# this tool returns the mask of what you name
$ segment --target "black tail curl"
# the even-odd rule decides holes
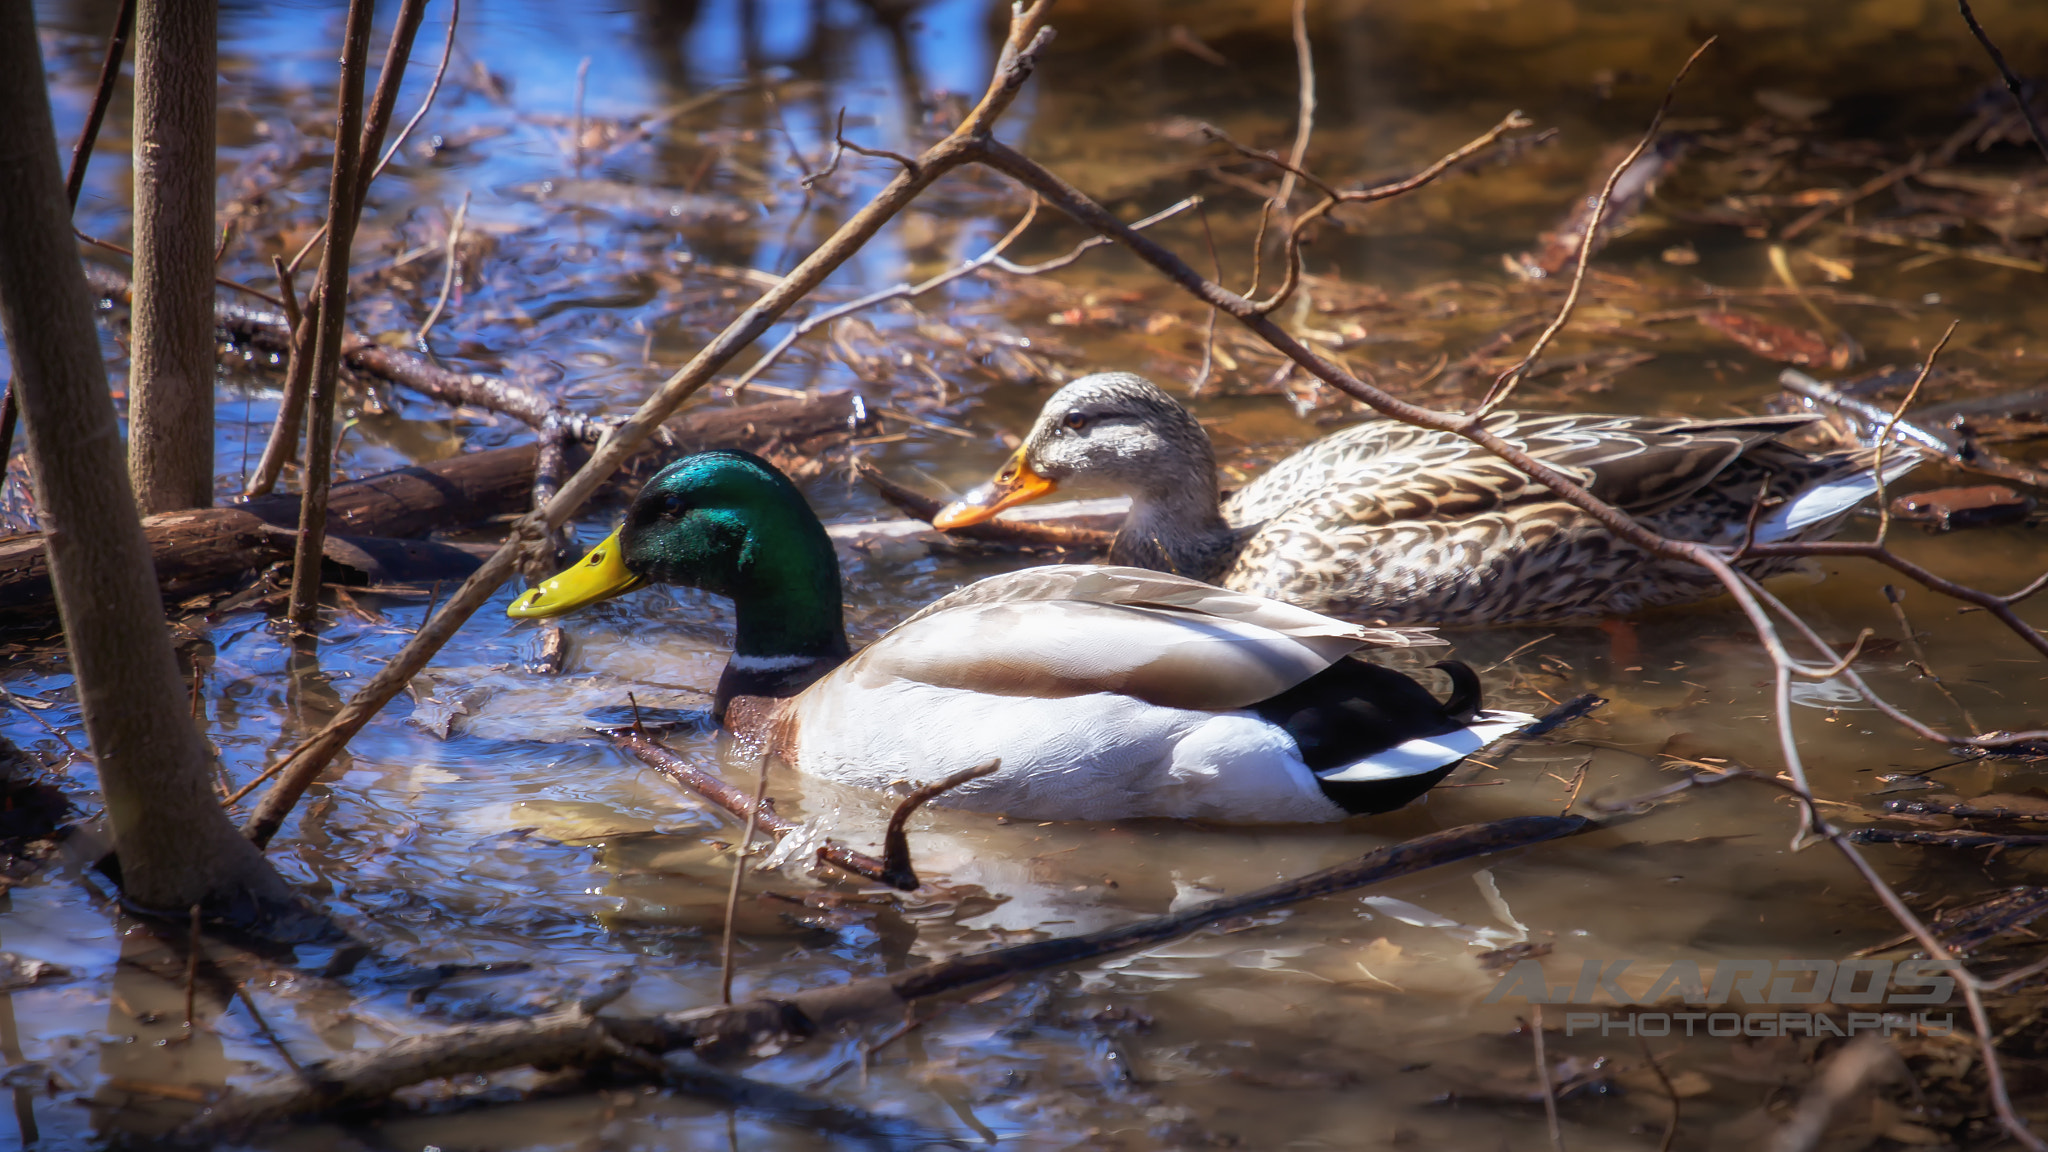
[[[1452,688],[1449,698],[1444,702],[1443,709],[1447,715],[1463,723],[1473,723],[1482,708],[1482,686],[1477,673],[1465,662],[1454,660],[1435,662],[1430,667],[1444,672],[1450,679]]]

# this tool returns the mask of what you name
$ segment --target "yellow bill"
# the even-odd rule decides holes
[[[642,586],[646,582],[628,570],[622,561],[621,529],[616,530],[579,562],[520,596],[507,610],[508,616],[516,618],[543,618],[561,615],[583,606],[620,595]]]
[[[972,491],[965,497],[942,508],[932,520],[934,527],[947,530],[983,523],[1003,510],[1038,498],[1053,490],[1056,484],[1034,472],[1025,460],[1026,449],[1020,447],[990,482]]]

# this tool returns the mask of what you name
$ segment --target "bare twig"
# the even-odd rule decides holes
[[[92,105],[71,156],[66,182],[67,200],[74,209],[80,196],[90,158],[120,75],[124,56],[134,26],[137,0],[122,0],[104,56]],[[0,443],[0,460],[5,458],[5,445]]]
[[[1566,1152],[1558,1113],[1555,1087],[1547,1057],[1544,1033],[1542,1003],[1532,1004],[1532,1019],[1531,1030],[1538,1083],[1543,1099],[1550,1146],[1553,1152]]]
[[[1832,200],[1812,208],[1781,230],[1779,238],[1781,242],[1788,242],[1832,214],[1916,175],[1925,167],[1928,157],[1922,152],[1904,164],[1899,165]]]
[[[403,74],[406,59],[424,13],[425,0],[409,1],[402,6],[387,59],[386,71],[380,75],[378,94],[382,119],[372,117],[371,131],[366,130],[364,155],[375,155],[382,140]],[[361,181],[358,193],[365,193],[370,184],[383,173],[432,106],[450,62],[460,11],[460,0],[451,0],[451,8],[442,57],[420,106]],[[323,222],[286,264],[294,273],[309,254],[328,234],[328,224]],[[401,31],[406,52],[402,54],[396,52]],[[390,66],[394,58],[398,65],[395,72]],[[391,102],[383,101],[388,90]]]
[[[281,255],[273,255],[271,259],[274,273],[278,281],[281,304],[285,313],[286,321],[290,331],[298,331],[303,319],[299,304],[292,274]]]
[[[1638,1036],[1638,1040],[1643,1052],[1646,1062],[1664,1090],[1670,1105],[1670,1115],[1657,1152],[1671,1152],[1681,1120],[1681,1100],[1671,1080],[1645,1038]]]
[[[1648,127],[1637,143],[1612,170],[1598,195],[1593,212],[1580,239],[1580,249],[1571,284],[1555,318],[1543,331],[1520,361],[1499,375],[1476,410],[1477,414],[1484,415],[1503,403],[1550,343],[1569,321],[1579,299],[1588,266],[1614,189],[1623,175],[1654,141],[1681,83],[1699,57],[1716,42],[1717,37],[1709,36],[1687,59],[1673,78]]]
[[[784,355],[800,338],[835,320],[891,300],[918,298],[967,276],[993,267],[1013,275],[1031,276],[1066,267],[1090,249],[1111,243],[1100,235],[1083,241],[1063,256],[1034,265],[1018,265],[1002,255],[1034,221],[1040,205],[1036,198],[1020,221],[984,253],[913,286],[905,282],[814,313],[798,323],[727,388],[728,395],[738,397],[749,384]],[[1199,197],[1189,197],[1132,225],[1143,229],[1199,204]]]
[[[348,285],[348,259],[360,203],[356,198],[362,143],[363,90],[374,0],[351,0],[341,59],[336,132],[330,186],[328,221],[330,238],[323,254],[318,287],[318,305],[306,419],[307,429],[301,509],[288,614],[298,638],[311,637],[316,631],[328,494],[332,475],[334,392],[339,373]]]
[[[886,829],[884,845],[884,882],[906,891],[915,890],[920,884],[909,852],[905,827],[909,818],[927,802],[966,783],[992,774],[1000,768],[1001,760],[993,760],[978,766],[968,768],[916,789],[904,798],[893,813]]]
[[[213,279],[217,285],[248,295],[280,308],[284,306],[283,301],[276,296],[241,282],[216,275]],[[135,255],[132,249],[88,234],[73,226],[74,235],[81,241],[89,245],[133,259]]]
[[[1307,0],[1294,0],[1291,16],[1292,34],[1296,55],[1299,87],[1296,132],[1289,158],[1289,164],[1274,198],[1278,210],[1283,216],[1287,213],[1313,131],[1316,107],[1315,78],[1312,48],[1308,32],[1306,14]]]
[[[201,927],[201,906],[193,903],[188,911],[190,923],[184,983],[184,1018],[183,1023],[184,1037],[188,1039],[194,1035],[196,1026],[195,1017],[197,977],[203,942]]]
[[[1214,366],[1215,338],[1219,315],[1219,310],[1212,306],[1207,311],[1202,364],[1197,377],[1191,387],[1191,395],[1199,397],[1207,386],[1211,378]],[[1213,280],[1220,283],[1223,278],[1219,252],[1207,213],[1205,204],[1198,204],[1198,210],[1212,267],[1211,275]]]
[[[1776,1132],[1771,1142],[1771,1152],[1807,1152],[1819,1146],[1837,1112],[1853,1097],[1888,1068],[1896,1064],[1897,1058],[1890,1046],[1871,1034],[1857,1037],[1830,1057],[1800,1100],[1791,1120]]]
[[[725,919],[721,948],[721,1004],[732,1004],[731,990],[734,971],[733,962],[738,902],[755,829],[766,797],[768,760],[762,756],[757,765],[759,777],[753,803],[748,809],[743,836],[736,850],[733,872],[725,909]],[[914,877],[909,887],[916,888]]]
[[[1974,36],[1992,59],[2007,89],[2029,129],[2033,139],[2044,160],[2048,160],[2048,135],[2034,113],[2022,82],[2008,64],[2002,52],[1988,35],[1976,18],[1968,0],[1957,0],[1960,13]]]
[[[400,152],[408,138],[432,107],[450,63],[460,14],[461,0],[452,0],[443,51],[434,75],[418,109],[391,142],[368,177],[373,183]]]
[[[1282,283],[1271,296],[1257,302],[1253,307],[1262,314],[1276,310],[1290,297],[1299,283],[1302,267],[1301,245],[1309,227],[1340,205],[1370,203],[1403,195],[1433,182],[1457,164],[1496,143],[1507,132],[1530,126],[1531,122],[1518,111],[1512,111],[1492,128],[1413,175],[1401,180],[1362,189],[1335,192],[1294,220],[1286,242],[1286,273]],[[1251,292],[1256,292],[1260,277],[1256,262],[1262,249],[1265,219],[1262,214],[1261,237],[1254,246],[1255,267]],[[1260,156],[1270,162],[1279,163],[1275,157]],[[1328,187],[1318,180],[1318,187]]]
[[[763,96],[775,118],[777,127],[784,139],[801,174],[800,184],[808,194],[813,188],[816,180],[808,159],[800,148],[788,123],[780,102],[775,96],[772,89],[764,89]]]
[[[289,1068],[302,1080],[311,1080],[306,1069],[297,1061],[284,1041],[273,1029],[260,1010],[253,996],[248,990],[245,982],[236,982],[235,991],[249,1012],[259,1031],[278,1053]]]
[[[299,321],[289,324],[286,334],[287,367],[277,415],[256,469],[245,485],[243,495],[250,498],[270,494],[281,476],[286,463],[296,458],[311,377],[313,333],[323,308],[316,292],[307,296]],[[280,265],[280,276],[288,281],[292,274],[292,265],[286,261]]]
[[[434,306],[416,333],[415,344],[423,350],[426,346],[426,337],[440,317],[451,293],[453,284],[457,276],[459,264],[459,246],[471,193],[466,189],[450,227],[446,250],[446,266],[443,283]]]
[[[1931,681],[1957,711],[1968,729],[1975,731],[1980,727],[1969,710],[1954,693],[1943,679],[1933,669],[1929,656],[1905,610],[1903,591],[1890,584],[1885,584],[1882,591],[1900,628],[1903,641],[1908,645],[1914,655],[1913,665],[1921,675]]]
[[[1880,547],[1885,546],[1891,521],[1891,507],[1887,499],[1885,471],[1886,453],[1892,442],[1894,431],[1907,410],[1909,410],[1932,371],[1938,357],[1956,331],[1960,321],[1952,321],[1944,333],[1930,350],[1907,393],[1900,401],[1878,439],[1873,466],[1873,476],[1876,487],[1875,500],[1881,518],[1874,542]]]
[[[580,60],[577,70],[573,99],[572,134],[572,170],[575,176],[580,179],[583,166],[583,149],[582,140],[584,132],[583,107],[588,72],[592,58],[586,55]]]

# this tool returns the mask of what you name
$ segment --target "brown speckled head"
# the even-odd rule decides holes
[[[1082,377],[1067,384],[1047,400],[1018,455],[1029,470],[1053,485],[1088,479],[1131,496],[1134,505],[1112,551],[1111,560],[1205,579],[1219,571],[1238,542],[1220,515],[1218,481],[1213,451],[1207,432],[1181,404],[1149,380],[1129,372],[1107,372]]]

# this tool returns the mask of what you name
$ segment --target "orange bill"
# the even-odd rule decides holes
[[[990,482],[975,489],[962,499],[947,505],[931,520],[935,528],[948,530],[980,524],[992,518],[1004,509],[1036,499],[1053,490],[1057,485],[1032,471],[1025,459],[1025,449],[1019,448]]]

